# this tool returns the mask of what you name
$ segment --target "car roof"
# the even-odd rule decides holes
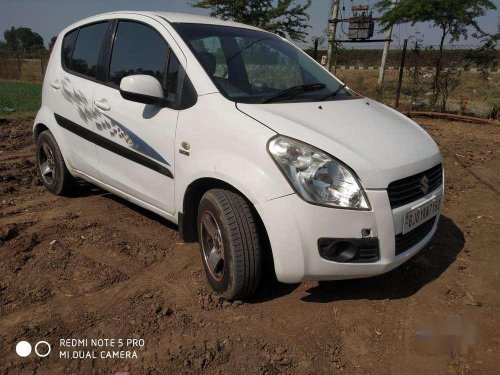
[[[149,16],[155,16],[160,17],[166,20],[171,23],[191,23],[206,24],[227,26],[244,28],[258,30],[263,30],[256,27],[236,22],[231,21],[227,21],[221,20],[217,18],[192,14],[183,13],[179,13],[156,11],[117,11],[101,14],[95,16],[109,15],[118,16],[121,14],[133,14]]]

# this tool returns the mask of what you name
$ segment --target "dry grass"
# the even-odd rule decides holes
[[[17,59],[13,58],[0,58],[0,79],[9,80],[17,80],[29,82],[37,82],[41,83],[43,79],[42,67],[40,59],[21,59],[21,70],[19,74]],[[46,63],[44,60],[44,70]]]
[[[484,114],[492,107],[494,103],[500,104],[500,73],[492,73],[488,79],[484,79],[479,73],[463,72],[460,77],[460,83],[455,91],[451,93],[448,103],[448,108],[453,111],[458,109],[460,103],[463,98],[467,98],[469,102],[469,111],[479,114]],[[336,76],[353,89],[359,93],[366,96],[375,98],[377,95],[376,91],[377,87],[378,74],[378,70],[337,70]],[[384,89],[381,95],[378,99],[387,104],[393,105],[394,103],[397,85],[398,71],[394,70],[386,71]],[[400,102],[404,105],[408,105],[411,98],[411,80],[408,71],[404,71],[403,82]],[[431,90],[430,85],[427,90],[424,89],[417,101],[424,101],[430,97]]]

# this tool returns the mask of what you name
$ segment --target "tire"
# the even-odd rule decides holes
[[[60,150],[54,137],[50,131],[46,130],[41,132],[36,141],[36,155],[38,172],[44,186],[52,193],[56,195],[68,195],[74,191],[77,185],[75,180],[68,170],[66,166]]]
[[[213,189],[206,192],[201,199],[198,210],[197,224],[201,255],[208,281],[214,290],[228,300],[242,299],[251,295],[256,290],[261,274],[261,268],[262,264],[260,243],[256,224],[249,203],[241,196],[231,191],[222,189]],[[214,251],[218,253],[220,259],[215,258]]]

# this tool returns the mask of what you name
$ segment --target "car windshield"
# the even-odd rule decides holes
[[[272,33],[250,29],[227,26],[183,23],[173,23],[174,28],[188,45],[214,83],[223,95],[232,101],[246,103],[299,102],[346,99],[352,98],[356,95],[346,88],[324,69],[298,48]]]

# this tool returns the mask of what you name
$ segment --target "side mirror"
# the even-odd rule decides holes
[[[141,103],[162,106],[165,102],[163,88],[158,80],[152,76],[139,74],[140,75],[131,75],[123,78],[120,83],[120,94],[124,99]]]

